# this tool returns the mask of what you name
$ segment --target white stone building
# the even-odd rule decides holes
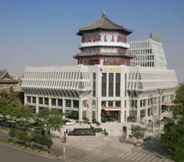
[[[146,67],[150,67],[167,68],[167,63],[163,47],[161,42],[159,41],[161,40],[156,39],[151,35],[149,39],[142,41],[131,41],[129,42],[130,46],[128,53],[130,55],[134,57],[131,61],[131,63],[132,65],[136,65]]]
[[[136,124],[149,128],[150,126],[153,130],[154,125],[164,118],[169,116],[168,110],[168,106],[171,105],[175,95],[175,89],[177,85],[177,81],[175,71],[167,69],[165,55],[160,42],[156,42],[151,39],[142,42],[147,44],[145,49],[152,52],[147,52],[150,57],[153,52],[154,61],[147,61],[146,57],[142,57],[134,51],[138,43],[128,43],[127,38],[131,31],[113,22],[104,15],[96,22],[86,27],[80,29],[78,33],[81,37],[81,43],[80,52],[73,58],[77,59],[78,64],[70,66],[59,66],[37,67],[26,67],[22,84],[24,92],[24,98],[25,104],[34,107],[37,112],[47,108],[50,109],[57,109],[62,110],[66,117],[73,118],[79,121],[82,121],[87,119],[91,122],[96,121],[100,123],[114,121],[120,122],[125,132],[131,125]],[[131,64],[133,58],[137,66]],[[138,59],[135,61],[135,56]],[[154,46],[156,46],[156,51]]]

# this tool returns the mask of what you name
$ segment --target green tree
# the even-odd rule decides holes
[[[45,148],[46,146],[47,149],[51,147],[52,143],[51,130],[58,130],[62,127],[63,123],[63,115],[61,111],[57,110],[50,110],[44,109],[47,111],[41,112],[38,114],[34,114],[30,108],[26,106],[22,105],[13,89],[9,89],[11,90],[9,92],[5,91],[0,92],[0,122],[4,123],[8,123],[6,125],[6,127],[10,127],[9,132],[10,141],[31,147],[34,146],[40,149]]]
[[[63,125],[64,121],[63,123],[63,116],[62,112],[56,109],[54,110],[50,110],[42,112],[39,113],[39,115],[40,119],[41,119],[45,122],[46,128],[50,131],[51,129],[55,130],[59,130]]]
[[[173,113],[173,118],[168,120],[168,121],[164,128],[164,132],[161,136],[161,143],[169,149],[172,155],[172,157],[175,161],[179,162],[183,162],[184,160],[184,85],[180,85],[176,92],[176,97],[174,103],[176,104],[172,107]]]

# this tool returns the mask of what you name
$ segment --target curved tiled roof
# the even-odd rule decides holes
[[[7,71],[5,70],[0,70],[0,81],[7,73]]]
[[[127,33],[125,34],[130,34],[131,32],[131,31],[127,29],[122,26],[117,24],[112,21],[104,14],[102,14],[101,18],[97,21],[93,23],[88,26],[80,28],[78,33],[76,34],[80,35],[84,32],[86,32],[100,29],[102,30],[106,30],[121,31]]]

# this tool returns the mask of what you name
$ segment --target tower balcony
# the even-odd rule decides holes
[[[90,47],[102,47],[100,46],[109,47],[118,47],[127,48],[127,50],[130,46],[128,43],[124,42],[111,42],[97,41],[99,42],[95,41],[97,42],[81,42],[81,47],[80,45],[81,48]]]

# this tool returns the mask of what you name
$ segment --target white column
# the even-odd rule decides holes
[[[79,120],[78,118],[79,122],[83,121],[83,108],[82,97],[80,95],[79,100]]]
[[[49,99],[49,107],[48,105],[50,111],[52,108],[52,104],[51,100],[52,100],[49,96],[48,101]]]
[[[123,101],[125,100],[121,100],[121,104],[120,117],[120,122],[123,123],[124,121],[124,108],[125,110],[124,106],[124,102]]]
[[[145,112],[146,124],[148,123],[148,119],[147,121],[148,117],[148,98],[146,98],[146,105]]]
[[[27,97],[24,93],[24,105],[28,104],[27,103]]]
[[[97,93],[97,109],[96,118],[99,123],[101,123],[101,94],[102,86],[101,88],[102,82],[102,75],[101,68],[103,67],[98,67],[97,76],[97,88],[98,86]]]
[[[36,113],[39,113],[39,99],[37,95],[36,98]]]
[[[65,98],[63,96],[62,101],[63,102],[62,109],[63,115],[63,119],[65,119],[65,115],[66,111],[65,106]]]
[[[92,96],[90,95],[88,99],[88,116],[89,122],[92,122]]]
[[[137,99],[137,122],[140,122],[140,99]]]
[[[121,108],[120,115],[120,122],[123,123],[124,121],[124,112]]]

